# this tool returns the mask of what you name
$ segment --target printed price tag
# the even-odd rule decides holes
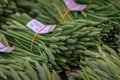
[[[31,20],[30,22],[28,22],[27,26],[36,33],[40,34],[47,33],[53,30],[56,26],[57,25],[52,25],[46,26],[40,22],[35,19]]]
[[[42,30],[45,25],[41,23],[35,19],[32,20],[26,25],[36,33],[38,33],[41,28]]]
[[[80,5],[74,2],[74,0],[63,0],[69,10],[74,11],[80,11],[86,8],[86,5]]]
[[[15,48],[13,47],[5,47],[1,42],[0,44],[0,52],[7,52],[5,53],[13,52],[11,51]]]
[[[72,0],[63,0],[66,5],[69,9],[74,5],[76,5],[76,3]]]

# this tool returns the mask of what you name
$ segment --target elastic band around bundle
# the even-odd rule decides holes
[[[64,20],[64,19],[70,11],[70,10],[76,6],[76,4],[74,5],[65,11],[64,16],[63,14],[61,22],[65,21]]]
[[[89,3],[92,4],[93,2],[93,0],[89,0]]]
[[[41,29],[39,29],[37,33],[35,33],[34,37],[32,39],[31,45],[30,48],[32,52],[33,45],[36,38],[43,29],[47,27],[45,26]]]

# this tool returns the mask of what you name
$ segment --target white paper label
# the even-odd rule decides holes
[[[85,9],[86,7],[86,5],[80,5],[74,2],[74,0],[63,0],[69,10],[74,11],[80,11]]]
[[[45,26],[45,25],[34,19],[32,20],[26,25],[36,33],[37,33],[41,30],[39,29],[43,29]]]
[[[47,33],[53,30],[56,26],[57,25],[50,25],[46,26],[40,22],[35,19],[31,20],[30,22],[28,22],[27,26],[36,33],[40,34]]]
[[[0,44],[0,52],[7,52],[5,53],[13,52],[11,51],[15,48],[13,47],[5,47],[1,42]]]

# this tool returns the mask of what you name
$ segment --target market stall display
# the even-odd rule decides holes
[[[64,76],[68,79],[64,79],[66,80],[119,80],[120,72],[119,68],[120,66],[119,62],[120,58],[120,5],[119,7],[120,1],[118,0],[78,0],[1,0],[0,3],[0,71],[0,80],[64,80],[63,77]],[[61,76],[62,73],[65,74]]]

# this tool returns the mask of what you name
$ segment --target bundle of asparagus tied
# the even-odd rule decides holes
[[[15,47],[13,51],[9,53],[3,52],[0,54],[0,80],[60,80],[59,76],[58,75],[55,70],[49,67],[49,68],[47,67],[50,66],[46,64],[47,62],[47,60],[42,56],[34,54],[32,54],[32,53],[22,49]],[[0,42],[4,44],[4,45],[8,47],[9,45],[5,36],[1,33],[0,34]]]
[[[81,60],[81,66],[80,64],[81,70],[76,70],[78,71],[74,72],[71,73],[72,77],[68,78],[71,80],[81,80],[79,79],[86,80],[118,80],[120,79],[119,75],[120,77],[120,64],[119,66],[120,62],[119,64],[120,54],[119,56],[120,52],[119,49],[117,52],[106,45],[101,45],[103,46],[98,46],[98,52],[88,51],[87,51],[84,53],[86,57],[85,58],[84,60]]]
[[[32,53],[27,51],[23,49],[21,49],[17,47],[16,48],[13,44],[14,50],[13,51],[9,53],[7,52],[0,52],[1,54],[0,55],[0,59],[10,59],[8,60],[15,59],[21,59],[28,58],[28,57],[39,62],[40,63],[45,63],[48,61],[46,59],[41,56],[33,54]],[[0,43],[2,43],[5,47],[9,47],[10,46],[7,39],[6,38],[1,32],[0,35]]]
[[[99,25],[98,25],[94,27],[99,27],[104,30],[101,31],[102,40],[106,43],[111,47],[114,48],[116,48],[120,47],[119,44],[120,44],[119,39],[118,35],[119,37],[120,35],[120,27],[119,23],[120,19],[120,15],[119,13],[120,13],[119,9],[120,9],[118,5],[120,2],[119,0],[113,0],[115,1],[107,0],[105,1],[101,0],[97,1],[99,0],[92,0],[92,4],[89,5],[89,1],[87,0],[80,1],[78,0],[74,0],[77,2],[81,4],[88,4],[88,8],[84,11],[84,19],[88,20],[86,19],[88,19],[96,21],[99,21],[103,19]]]

